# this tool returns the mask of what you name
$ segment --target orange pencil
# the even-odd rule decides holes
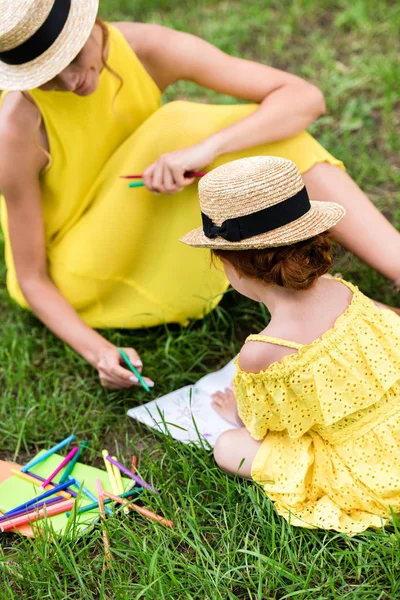
[[[100,479],[96,479],[96,485],[98,498],[98,502],[100,515],[104,523],[106,516],[104,505],[104,497],[105,493],[103,490],[102,485]],[[106,531],[103,524],[102,530],[102,534],[105,552],[106,563],[107,569],[110,565],[110,561],[111,557],[110,552],[110,547],[109,540]]]
[[[160,516],[155,514],[149,510],[132,503],[127,504],[124,500],[104,490],[103,495],[118,503],[138,512],[144,516],[161,523],[169,527],[173,527],[174,523]]]
[[[135,456],[132,456],[132,466],[131,471],[134,475],[136,473],[138,462],[137,456],[133,455]]]
[[[44,509],[36,510],[30,513],[16,517],[10,516],[10,519],[4,522],[0,523],[0,531],[5,532],[16,528],[22,525],[25,525],[44,518],[45,516],[50,517],[72,510],[75,500],[71,499],[49,506]]]

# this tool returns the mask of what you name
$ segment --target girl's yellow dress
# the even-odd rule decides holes
[[[190,318],[201,317],[218,303],[227,285],[223,273],[211,268],[208,252],[196,250],[178,242],[181,235],[201,224],[196,184],[173,196],[154,195],[143,188],[128,189],[126,180],[118,178],[121,174],[140,173],[163,153],[194,144],[220,129],[244,117],[256,109],[256,105],[208,105],[179,101],[161,105],[161,93],[120,32],[110,25],[109,67],[123,79],[122,88],[118,78],[104,68],[96,92],[85,98],[71,93],[34,90],[30,94],[42,114],[48,137],[52,162],[42,175],[41,182],[49,273],[59,290],[89,325],[96,327],[141,327],[167,322],[185,322]],[[263,154],[283,156],[292,159],[303,172],[322,161],[342,166],[307,133],[303,132],[295,138],[220,157],[209,168],[238,157]],[[8,234],[6,207],[2,200],[2,224],[6,240],[7,286],[11,295],[21,306],[27,306],[18,284]]]
[[[305,346],[261,335],[250,335],[249,340],[273,343],[297,349],[297,353],[288,355],[279,363],[274,363],[265,371],[255,374],[244,372],[238,365],[234,383],[239,415],[253,438],[263,441],[252,465],[252,476],[264,489],[269,498],[274,502],[278,513],[297,526],[330,529],[350,534],[360,532],[371,526],[378,527],[387,521],[392,511],[400,514],[400,318],[390,310],[381,311],[354,286],[343,281],[353,292],[352,302],[346,311],[336,322],[334,327],[313,343]]]

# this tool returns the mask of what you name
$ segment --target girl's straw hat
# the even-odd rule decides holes
[[[97,14],[99,0],[0,0],[0,89],[13,90],[28,90],[38,87],[51,80],[68,66],[76,57],[88,39],[93,28]]]
[[[199,184],[200,207],[202,212],[203,226],[188,233],[180,240],[189,246],[231,250],[240,249],[252,249],[282,246],[292,244],[312,237],[331,228],[339,222],[345,214],[345,209],[337,203],[310,201],[300,173],[294,163],[286,159],[270,156],[261,156],[237,160],[218,167],[203,177]]]

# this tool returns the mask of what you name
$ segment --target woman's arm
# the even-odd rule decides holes
[[[268,66],[228,55],[207,42],[195,36],[154,25],[118,24],[142,62],[159,87],[164,90],[171,84],[179,80],[188,80],[208,89],[259,104],[259,108],[249,116],[223,129],[191,148],[165,155],[157,169],[155,163],[147,174],[147,183],[150,188],[154,177],[159,191],[177,191],[192,181],[184,178],[182,168],[189,170],[203,167],[219,155],[277,141],[296,135],[305,129],[326,110],[323,95],[317,87],[296,76]],[[160,170],[171,170],[175,186],[171,186],[170,177],[163,175],[160,179]]]
[[[19,284],[22,292],[31,309],[50,330],[70,346],[98,370],[102,385],[109,388],[131,387],[137,383],[131,380],[131,373],[121,366],[118,349],[94,330],[87,326],[61,294],[48,275],[39,178],[39,173],[43,165],[43,152],[34,145],[35,126],[27,114],[29,107],[21,119],[17,119],[11,124],[0,124],[0,139],[3,151],[0,160],[0,187],[4,194],[7,205],[9,231],[14,261]],[[139,356],[132,348],[126,350],[134,364],[141,364]]]

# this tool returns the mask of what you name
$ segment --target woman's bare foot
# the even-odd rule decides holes
[[[233,392],[230,388],[226,388],[225,391],[219,391],[212,395],[213,400],[212,405],[213,409],[223,418],[231,424],[236,425],[243,426],[243,424],[239,418],[237,412],[237,406],[235,397]]]

